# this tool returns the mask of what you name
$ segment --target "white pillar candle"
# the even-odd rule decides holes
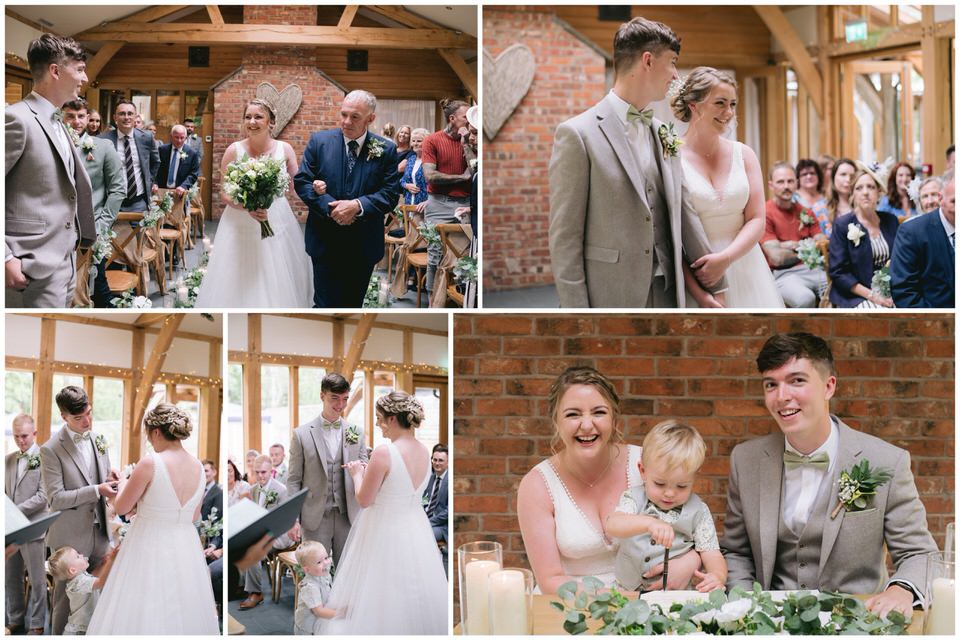
[[[500,569],[500,564],[494,561],[482,560],[478,560],[467,563],[464,567],[466,598],[466,635],[489,635],[488,610],[488,577],[491,573]]]
[[[925,634],[930,635],[944,635],[953,636],[955,632],[955,580],[943,577],[932,580],[932,593],[931,604],[927,613]]]
[[[529,635],[526,591],[524,573],[514,570],[494,571],[489,577],[490,634],[495,635]]]

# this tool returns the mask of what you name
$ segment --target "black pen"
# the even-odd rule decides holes
[[[663,567],[662,590],[666,591],[667,589],[668,572],[669,556],[669,550],[671,549],[665,547],[665,552],[664,556]]]

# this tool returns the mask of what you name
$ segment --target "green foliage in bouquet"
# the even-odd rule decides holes
[[[797,248],[797,254],[800,259],[808,268],[812,269],[823,268],[824,262],[824,257],[816,245],[816,242],[811,238],[806,238],[799,241]]]
[[[900,613],[895,611],[882,618],[868,611],[862,601],[848,595],[826,592],[815,594],[805,591],[790,594],[783,601],[776,601],[755,582],[751,591],[735,586],[728,597],[722,590],[715,590],[702,600],[674,604],[665,612],[660,606],[639,599],[630,600],[615,589],[601,591],[603,584],[595,578],[587,577],[580,582],[568,582],[561,586],[557,594],[561,601],[552,601],[551,605],[565,615],[564,630],[571,635],[583,634],[591,628],[587,621],[599,621],[596,635],[681,635],[694,634],[727,635],[768,635],[784,632],[791,635],[902,635],[910,622]]]
[[[286,171],[286,164],[284,160],[269,157],[256,159],[243,156],[228,165],[223,180],[223,188],[228,197],[241,205],[246,211],[267,210],[275,199],[285,193],[289,185],[290,178]],[[273,236],[274,232],[268,220],[260,221],[262,239]]]
[[[873,273],[870,288],[875,294],[885,298],[891,298],[891,278],[889,272],[889,265],[886,265]]]

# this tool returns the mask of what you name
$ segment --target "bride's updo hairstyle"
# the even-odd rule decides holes
[[[567,390],[573,385],[586,385],[594,387],[604,398],[610,406],[614,427],[614,442],[618,443],[623,441],[620,418],[621,412],[619,395],[610,380],[594,368],[587,366],[570,366],[554,382],[550,389],[548,399],[550,418],[556,426],[560,401]],[[555,453],[560,450],[561,439],[555,427],[551,442],[551,450]]]
[[[268,116],[270,130],[272,130],[276,124],[276,115],[273,106],[267,101],[261,98],[257,98],[247,102],[244,109],[244,115],[251,106],[257,106],[263,109]]]
[[[376,409],[378,413],[385,417],[395,416],[398,422],[404,429],[418,428],[424,417],[423,405],[413,396],[405,392],[395,390],[381,397],[376,400]]]
[[[174,405],[167,403],[160,403],[144,417],[144,427],[149,432],[157,428],[165,439],[170,441],[183,440],[189,437],[193,427],[188,414]]]
[[[738,86],[734,78],[726,73],[710,67],[701,66],[694,69],[686,78],[670,103],[674,116],[681,122],[689,123],[692,117],[691,104],[703,102],[707,97],[713,87],[722,83],[728,84],[737,92]]]

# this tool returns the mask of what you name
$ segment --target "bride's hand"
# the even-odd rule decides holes
[[[730,261],[727,257],[720,253],[711,253],[700,258],[690,265],[698,281],[705,287],[709,287],[713,286],[719,282],[730,265]]]
[[[326,194],[326,190],[327,186],[325,182],[321,180],[314,180],[312,184],[314,190],[317,195],[322,195]]]
[[[268,218],[268,212],[263,209],[259,209],[248,212],[251,217],[255,220],[259,222],[265,222]]]

